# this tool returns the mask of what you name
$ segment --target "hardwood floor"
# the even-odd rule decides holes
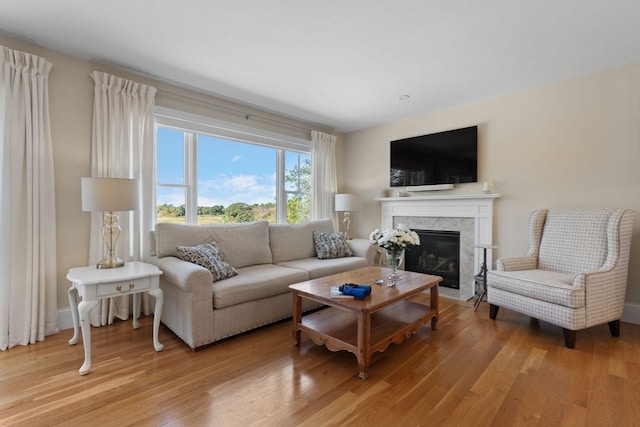
[[[562,329],[501,308],[496,321],[490,321],[486,302],[474,313],[471,303],[442,299],[438,330],[425,326],[408,340],[373,356],[368,380],[360,380],[355,356],[346,352],[333,353],[312,343],[304,334],[300,348],[292,345],[289,320],[214,344],[194,353],[163,325],[159,334],[165,350],[157,354],[152,348],[152,318],[141,318],[141,329],[133,330],[130,322],[119,322],[108,327],[92,329],[94,363],[88,376],[77,375],[83,360],[82,345],[68,346],[71,330],[63,331],[41,343],[0,352],[0,425],[111,426],[488,426],[640,426],[640,325],[622,323],[620,338],[611,338],[607,324],[578,332],[575,350],[564,348]]]

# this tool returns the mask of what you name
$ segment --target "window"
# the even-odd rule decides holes
[[[214,121],[167,110],[159,109],[156,119],[157,180],[156,184],[157,222],[177,222],[191,224],[201,223],[242,222],[264,219],[271,222],[296,223],[309,220],[311,204],[310,141],[303,140]]]

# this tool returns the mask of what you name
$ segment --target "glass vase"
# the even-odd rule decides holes
[[[387,262],[392,269],[392,274],[388,278],[387,285],[391,287],[395,286],[397,281],[402,278],[397,271],[401,265],[404,258],[404,249],[396,250],[386,249]]]

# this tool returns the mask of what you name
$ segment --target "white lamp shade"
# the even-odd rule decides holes
[[[356,196],[351,194],[335,194],[335,211],[341,212],[352,211],[356,210],[358,200]]]
[[[110,178],[82,177],[81,182],[82,206],[83,211],[129,211],[138,209],[138,181],[134,179],[120,178]]]

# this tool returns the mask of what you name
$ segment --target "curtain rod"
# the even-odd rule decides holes
[[[248,120],[252,119],[270,124],[276,124],[281,126],[303,131],[310,132],[316,129],[302,126],[259,115],[254,113],[251,113],[209,101],[199,99],[186,95],[162,89],[156,90],[161,94],[175,97],[209,107],[212,107],[218,110],[234,114]]]

